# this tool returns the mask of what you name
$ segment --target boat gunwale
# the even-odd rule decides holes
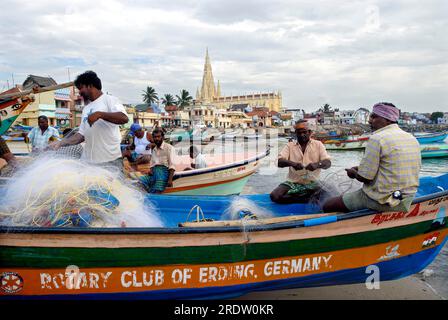
[[[0,234],[8,233],[61,234],[82,234],[105,235],[110,235],[114,234],[119,235],[146,234],[180,234],[217,233],[246,232],[269,231],[307,227],[304,222],[308,220],[291,221],[262,225],[236,226],[199,227],[171,227],[167,228],[161,227],[125,228],[68,228],[34,227],[0,226]],[[336,220],[329,223],[332,223],[381,213],[377,211],[369,209],[364,209],[347,213],[341,213],[336,215]],[[415,198],[411,204],[416,204],[443,197],[448,195],[448,190],[446,190]]]
[[[198,175],[211,173],[245,165],[255,162],[264,158],[270,154],[270,149],[268,148],[267,150],[252,157],[247,159],[239,160],[239,161],[214,167],[197,169],[193,170],[184,171],[175,173],[173,177],[174,180],[186,177],[189,177]]]

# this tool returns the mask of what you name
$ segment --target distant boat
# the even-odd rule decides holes
[[[447,137],[448,136],[448,132],[442,132],[438,133],[420,134],[414,134],[415,137],[420,144],[425,144],[429,143],[440,142],[444,141]]]
[[[349,140],[328,140],[324,142],[323,142],[326,149],[329,150],[360,150],[365,149],[366,146],[369,139],[369,137],[360,137],[355,139]]]
[[[422,146],[421,148],[421,152],[422,158],[433,158],[448,157],[448,144],[440,144],[438,145],[432,145]]]

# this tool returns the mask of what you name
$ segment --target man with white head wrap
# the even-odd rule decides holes
[[[369,139],[364,156],[359,166],[347,169],[347,175],[352,179],[356,179],[364,184],[362,189],[330,199],[324,205],[322,209],[326,212],[341,211],[346,212],[359,210],[367,208],[378,211],[395,211],[408,212],[419,184],[419,173],[421,165],[421,156],[419,143],[414,136],[400,129],[397,123],[399,116],[399,111],[392,103],[383,103],[374,104],[369,120],[373,133]]]

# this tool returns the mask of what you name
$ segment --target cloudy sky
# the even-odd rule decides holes
[[[86,70],[95,70],[103,81],[104,90],[117,96],[125,103],[139,103],[142,91],[148,85],[153,86],[160,96],[166,93],[178,94],[181,89],[186,89],[194,96],[201,83],[206,46],[209,48],[215,81],[220,80],[224,95],[281,90],[285,107],[299,107],[311,111],[324,104],[345,109],[370,106],[379,101],[391,101],[404,111],[448,111],[448,0],[349,1],[283,0],[275,1],[249,0],[169,1],[119,0],[37,1],[1,0],[0,21],[0,91],[6,90],[9,82],[22,83],[28,74],[51,76],[59,83],[67,81],[69,72],[72,80],[78,74]]]

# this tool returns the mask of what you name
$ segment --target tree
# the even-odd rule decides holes
[[[154,88],[147,86],[146,90],[143,90],[144,93],[142,94],[144,102],[150,104],[157,102],[159,99],[157,94]]]
[[[444,117],[444,113],[442,112],[433,112],[430,117],[430,119],[433,123],[437,123],[438,122],[438,118],[442,118]]]
[[[191,101],[193,100],[193,99],[192,95],[191,97],[188,91],[184,89],[182,89],[180,96],[178,95],[176,95],[177,100],[177,104],[182,110],[185,106],[189,106]]]
[[[162,99],[162,103],[166,106],[175,105],[176,102],[173,96],[174,95],[169,94],[165,94],[163,98]]]

